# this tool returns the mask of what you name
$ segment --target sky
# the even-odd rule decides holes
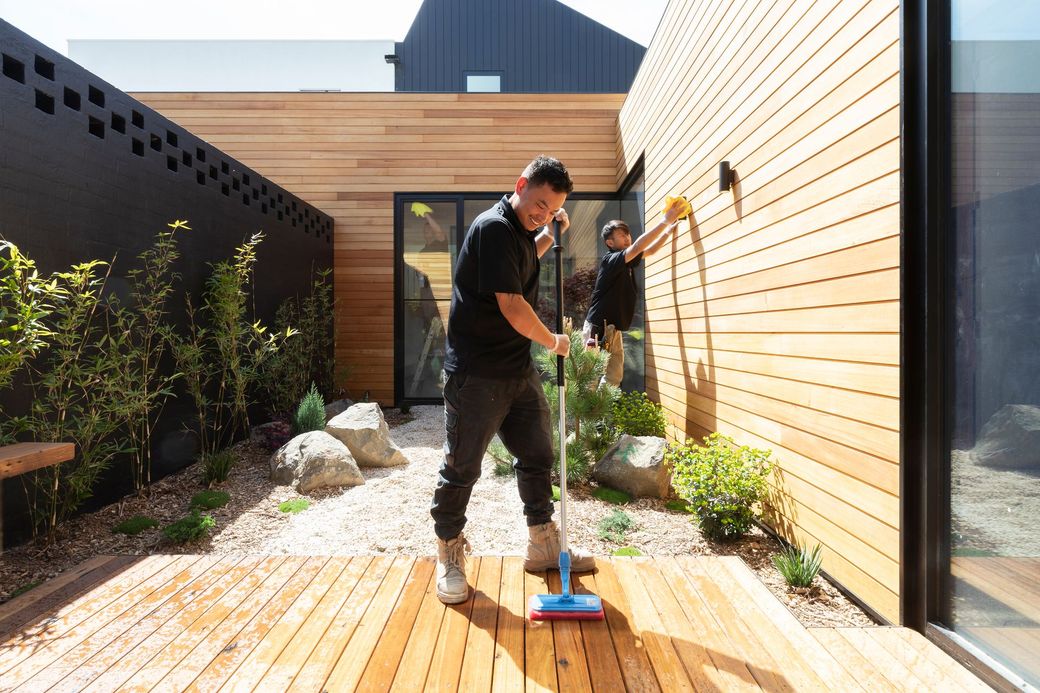
[[[402,40],[423,0],[300,0],[290,3],[280,0],[183,0],[173,3],[131,0],[0,0],[0,17],[57,51],[67,56],[67,39],[299,39],[322,40],[375,39]],[[565,4],[643,45],[650,41],[668,0],[560,0]]]

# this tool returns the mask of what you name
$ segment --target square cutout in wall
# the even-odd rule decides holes
[[[111,129],[121,134],[125,134],[126,124],[125,118],[113,112],[111,115],[111,124],[110,122]]]
[[[105,96],[103,91],[92,85],[88,85],[88,100],[95,105],[103,108],[105,104]]]
[[[168,155],[167,158],[167,167],[170,171],[174,172],[178,172],[178,163],[176,157]]]
[[[139,129],[144,129],[144,119],[142,114],[136,110],[132,110],[131,117],[131,124],[135,127]]]
[[[216,180],[218,179],[218,174],[217,170],[215,166],[210,166],[209,169],[209,175],[211,179]]]
[[[92,116],[88,116],[88,131],[97,138],[104,139],[104,122]]]
[[[178,145],[178,137],[176,133],[166,130],[166,141],[170,146],[177,147]]]
[[[228,163],[222,160],[221,165],[221,172],[226,175],[229,175],[230,171],[230,168]]]
[[[144,156],[144,145],[142,141],[136,138],[132,138],[132,152],[136,155],[142,157]]]
[[[54,81],[55,77],[55,67],[54,63],[36,54],[34,67],[36,73],[47,80]]]
[[[152,149],[158,152],[162,152],[162,139],[156,134],[152,133],[150,136],[150,145]]]
[[[81,107],[81,97],[79,93],[73,90],[68,87],[64,87],[63,101],[65,106],[75,111],[79,111]]]
[[[197,147],[196,150],[196,159],[200,162],[206,162],[206,153],[204,149]]]
[[[35,91],[35,104],[36,108],[48,114],[53,115],[55,105],[53,97],[37,89]]]
[[[2,56],[2,69],[3,75],[13,80],[23,84],[25,83],[25,73],[24,64],[16,59],[4,53]]]
[[[201,171],[196,171],[196,178],[198,185],[206,185],[206,177],[205,173]]]
[[[222,182],[221,187],[221,191],[223,195],[228,196],[229,196],[230,190],[228,184]]]

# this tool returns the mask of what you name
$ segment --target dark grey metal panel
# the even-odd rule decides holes
[[[555,0],[425,0],[403,42],[396,43],[396,53],[400,58],[395,77],[396,91],[465,92],[465,75],[472,72],[501,74],[503,92],[584,92],[623,93],[629,90],[645,51],[644,47]]]
[[[18,245],[46,273],[67,268],[74,263],[93,259],[114,260],[108,288],[119,292],[139,253],[174,219],[188,219],[193,230],[179,234],[181,281],[171,303],[171,319],[183,321],[183,291],[192,292],[196,303],[209,272],[208,263],[228,258],[249,234],[262,229],[266,236],[258,251],[254,287],[256,317],[270,323],[283,298],[307,292],[312,270],[332,267],[333,219],[68,59],[0,19],[0,50],[5,68],[0,75],[0,236]],[[196,441],[184,433],[195,416],[188,397],[182,393],[168,402],[155,429],[153,479],[158,479],[193,461]],[[4,527],[7,543],[24,539],[28,533],[21,484],[4,485]],[[128,491],[126,467],[118,464],[106,472],[86,510],[111,501]],[[16,389],[0,392],[0,409],[7,417],[26,411],[27,392]]]

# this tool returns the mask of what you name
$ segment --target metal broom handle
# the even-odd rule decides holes
[[[568,552],[567,533],[566,497],[567,492],[566,449],[566,429],[564,355],[557,355],[557,379],[559,402],[559,426],[561,494],[561,552]],[[563,313],[564,309],[562,259],[561,228],[560,221],[555,219],[554,242],[557,301],[556,332],[561,335],[564,331],[563,322]]]

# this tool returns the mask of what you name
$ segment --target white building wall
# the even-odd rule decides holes
[[[385,62],[384,55],[394,53],[394,42],[389,40],[327,41],[277,40],[69,40],[69,58],[124,91],[286,91],[319,90],[394,92],[394,66]]]

